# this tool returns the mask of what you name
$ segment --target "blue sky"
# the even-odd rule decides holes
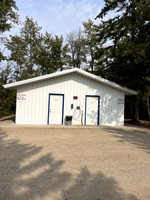
[[[64,36],[68,33],[82,25],[82,21],[87,21],[88,18],[94,19],[104,5],[104,4],[103,0],[16,0],[16,3],[19,9],[20,21],[24,21],[26,16],[32,17],[35,21],[37,21],[39,26],[42,26],[42,32],[48,31],[50,33],[57,34],[55,35],[60,35],[62,34]],[[17,28],[13,30],[14,34],[18,33],[17,32]]]
[[[25,21],[25,17],[27,16],[32,17],[36,22],[37,20],[38,25],[42,27],[42,31],[44,34],[47,30],[50,33],[57,35],[63,35],[65,39],[66,38],[66,34],[68,34],[72,31],[82,26],[82,22],[87,21],[90,17],[93,21],[99,12],[100,12],[104,5],[104,1],[102,0],[15,0],[17,6],[19,10],[18,12],[20,16],[19,17],[20,21]],[[14,25],[16,26],[9,31],[11,32],[6,32],[2,35],[7,37],[10,35],[18,35],[20,26]],[[2,45],[1,48],[7,56],[8,52],[7,49]],[[99,23],[99,20],[96,20],[95,23]]]

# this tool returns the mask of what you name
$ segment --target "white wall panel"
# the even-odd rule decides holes
[[[26,94],[26,100],[17,100],[16,117],[16,124],[47,124],[48,110],[48,101],[49,93],[55,93],[64,94],[64,119],[66,115],[73,115],[74,110],[76,106],[80,106],[83,113],[83,123],[85,116],[85,95],[100,95],[100,125],[124,125],[124,104],[117,104],[117,99],[124,99],[124,93],[120,91],[105,85],[89,79],[85,77],[75,73],[72,74],[66,75],[47,80],[22,86],[17,90],[17,94]],[[73,124],[81,124],[81,118],[78,120],[73,119]],[[78,96],[78,100],[73,100],[73,96]],[[74,104],[74,109],[71,109],[71,104]]]

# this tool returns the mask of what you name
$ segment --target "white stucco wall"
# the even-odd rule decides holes
[[[80,106],[83,112],[83,123],[85,120],[85,95],[96,95],[100,96],[100,125],[124,125],[124,104],[117,104],[117,99],[124,99],[124,93],[118,90],[84,77],[84,76],[74,73],[62,76],[43,81],[41,81],[27,85],[21,86],[17,89],[17,94],[26,94],[26,100],[17,100],[16,115],[16,124],[47,124],[48,110],[48,103],[49,93],[55,93],[64,94],[64,119],[66,115],[71,115],[75,109],[71,110],[71,104],[74,104],[74,109],[76,106]],[[73,124],[81,124],[81,120],[77,121],[73,120]],[[73,100],[73,96],[78,96],[78,100]]]

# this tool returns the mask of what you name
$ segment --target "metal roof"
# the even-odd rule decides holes
[[[115,83],[98,76],[94,75],[90,73],[77,68],[75,68],[73,69],[66,70],[59,72],[57,72],[50,74],[37,77],[24,80],[15,82],[13,83],[3,85],[4,89],[5,88],[15,89],[26,84],[31,84],[40,81],[53,78],[60,76],[66,75],[72,73],[77,73],[90,79],[94,79],[93,80],[106,85],[119,90],[123,92],[127,95],[137,95],[137,92],[133,90],[129,89],[125,87],[123,87]]]

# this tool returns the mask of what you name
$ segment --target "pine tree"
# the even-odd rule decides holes
[[[36,57],[37,51],[39,47],[41,40],[40,41],[41,35],[40,33],[41,27],[38,26],[37,22],[34,22],[32,18],[26,17],[23,28],[21,28],[20,33],[20,35],[11,36],[10,39],[7,40],[6,46],[9,51],[10,49],[10,55],[8,59],[11,61],[14,61],[16,64],[14,72],[14,73],[18,75],[15,77],[19,77],[16,79],[23,79],[35,76],[36,74],[36,66],[35,68],[36,61]]]
[[[26,50],[25,52],[26,46],[25,42],[21,37],[17,36],[11,36],[9,41],[8,39],[6,45],[6,46],[11,52],[9,58],[9,60],[12,60],[16,62],[15,73],[19,75],[21,75],[23,70],[24,70],[26,61]]]
[[[18,10],[18,9],[14,0],[1,0],[0,3],[0,32],[2,33],[6,31],[9,31],[12,27],[13,23],[18,23],[18,15],[16,11]]]
[[[18,9],[14,0],[1,0],[0,3],[0,45],[1,47],[3,43],[4,46],[4,42],[5,38],[3,35],[4,32],[8,31],[12,28],[13,24],[19,23],[18,22],[18,15],[16,11],[18,10]],[[6,60],[6,56],[3,55],[2,48],[0,47],[0,63],[2,60]]]
[[[84,28],[83,30],[84,36],[84,40],[86,51],[87,58],[88,62],[89,66],[88,64],[88,70],[89,68],[92,73],[95,70],[96,64],[95,54],[99,45],[98,44],[96,36],[96,26],[95,26],[93,21],[90,18],[86,21],[85,21],[82,23]]]
[[[105,0],[105,5],[98,16],[102,21],[99,27],[99,32],[97,33],[99,36],[99,41],[103,41],[106,47],[105,50],[107,56],[104,60],[105,64],[105,74],[107,78],[120,84],[136,90],[140,92],[145,90],[150,84],[150,59],[149,55],[150,45],[150,1],[146,0],[140,0],[142,1],[134,0]],[[113,17],[107,20],[102,20],[108,13],[112,11],[116,13]],[[136,107],[136,117],[138,120],[137,107]]]
[[[22,28],[20,32],[21,34],[21,38],[25,44],[26,46],[25,51],[26,55],[25,60],[26,58],[26,64],[25,62],[26,67],[26,71],[27,75],[31,75],[34,74],[34,70],[35,71],[33,67],[34,67],[36,57],[35,57],[39,42],[40,36],[40,30],[43,28],[38,26],[37,22],[34,22],[32,18],[26,17],[26,19],[24,23],[24,27]]]

